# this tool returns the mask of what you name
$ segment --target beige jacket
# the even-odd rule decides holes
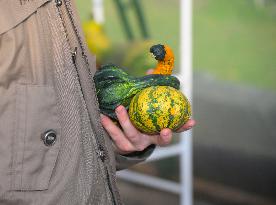
[[[74,6],[70,0],[0,0],[0,205],[44,205],[121,204],[115,180],[115,171],[144,160],[153,151],[152,146],[140,153],[135,153],[130,156],[122,156],[114,153],[111,140],[102,127],[99,118],[99,112],[92,77],[95,71],[95,57],[89,55],[87,51],[75,12]]]

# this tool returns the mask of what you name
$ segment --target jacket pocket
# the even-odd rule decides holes
[[[55,93],[52,87],[45,86],[27,85],[19,84],[16,89],[15,122],[15,134],[12,144],[12,171],[11,190],[19,190],[23,191],[34,190],[44,190],[48,188],[50,180],[55,164],[57,158],[60,145],[60,129],[58,117]]]

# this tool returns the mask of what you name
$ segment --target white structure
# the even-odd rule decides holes
[[[188,131],[180,134],[180,141],[178,144],[169,146],[165,148],[158,148],[146,162],[162,159],[168,157],[180,155],[180,166],[181,182],[178,183],[163,179],[127,170],[118,172],[117,176],[122,179],[159,189],[175,193],[180,194],[181,200],[180,205],[193,205],[193,188],[192,183],[193,179],[192,170],[192,131]],[[181,22],[180,26],[181,30],[180,41],[180,53],[181,61],[180,72],[177,76],[181,82],[181,88],[192,104],[192,0],[180,0],[181,8]],[[100,23],[103,23],[104,19],[103,14],[103,0],[92,0],[93,6],[93,12],[95,20]]]
[[[103,0],[92,0],[92,10],[93,18],[96,23],[100,24],[104,23],[105,19],[104,18],[104,9]]]

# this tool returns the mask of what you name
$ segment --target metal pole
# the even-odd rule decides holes
[[[104,9],[103,0],[92,0],[92,12],[94,21],[99,24],[103,24],[105,20],[104,17]]]
[[[158,160],[166,158],[180,155],[181,151],[182,153],[182,148],[180,142],[179,144],[171,145],[167,147],[158,147],[146,161],[147,162],[155,161]]]
[[[139,184],[153,188],[168,192],[176,194],[180,194],[181,188],[180,189],[181,185],[178,183],[174,182],[170,180],[162,179],[158,177],[153,176],[149,176],[146,174],[142,174],[134,171],[125,170],[117,172],[117,176],[124,180]]]
[[[134,36],[132,32],[128,18],[127,19],[125,8],[123,2],[120,1],[122,0],[113,0],[115,1],[115,5],[117,6],[118,13],[121,19],[121,21],[125,30],[128,40],[133,40],[134,38]]]
[[[144,39],[148,39],[149,37],[148,28],[147,30],[146,22],[144,17],[143,10],[141,7],[141,1],[139,0],[132,0],[133,5],[136,12],[137,19],[141,30],[142,35]]]
[[[180,26],[181,29],[180,34],[180,75],[182,80],[181,87],[182,90],[192,104],[192,0],[181,0],[180,11],[181,15]],[[193,186],[192,181],[193,183],[192,164],[192,132],[188,131],[181,134],[180,141],[182,149],[180,157],[181,181],[181,205],[193,205]]]

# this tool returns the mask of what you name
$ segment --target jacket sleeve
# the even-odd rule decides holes
[[[152,144],[153,145],[148,146],[145,150],[137,152],[135,152],[125,155],[117,154],[115,155],[116,163],[116,170],[118,171],[124,169],[125,169],[138,163],[140,163],[146,160],[153,152],[156,146]]]

